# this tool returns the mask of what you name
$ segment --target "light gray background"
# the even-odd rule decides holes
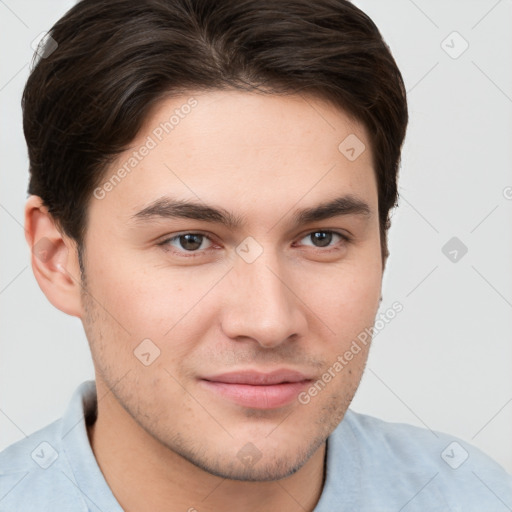
[[[376,336],[365,374],[352,408],[391,421],[410,423],[447,432],[479,446],[512,473],[512,232],[511,228],[512,198],[512,104],[512,1],[362,0],[354,2],[372,17],[392,50],[405,79],[409,99],[410,123],[404,150],[400,180],[400,205],[395,212],[390,237],[391,254],[384,278],[382,312],[399,300],[405,309]],[[22,131],[20,99],[32,56],[31,41],[53,24],[74,3],[68,0],[0,1],[1,66],[0,85],[1,124],[0,255],[0,450],[61,416],[74,388],[83,380],[95,377],[81,322],[54,309],[41,292],[33,276],[22,224],[28,178],[26,150]],[[468,253],[454,263],[440,250],[454,235],[468,247]],[[451,32],[457,31],[470,46],[457,58],[453,58],[464,46]]]

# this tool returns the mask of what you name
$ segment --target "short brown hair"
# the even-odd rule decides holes
[[[108,165],[136,136],[151,107],[163,97],[193,90],[210,90],[231,88],[279,93],[307,93],[328,100],[366,126],[370,137],[378,186],[379,216],[383,264],[388,256],[387,231],[390,225],[390,210],[398,202],[397,175],[408,119],[406,92],[401,74],[377,27],[365,13],[345,0],[87,0],[82,0],[67,12],[48,32],[58,46],[52,53],[38,61],[29,77],[23,93],[23,123],[30,163],[29,193],[40,196],[56,222],[81,248],[87,224],[87,207],[93,190],[101,181]]]

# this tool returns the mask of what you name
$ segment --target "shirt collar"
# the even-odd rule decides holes
[[[62,448],[72,472],[74,483],[91,511],[124,512],[115,498],[100,469],[89,442],[86,423],[94,421],[97,408],[97,398],[95,380],[89,380],[80,384],[73,394],[67,409],[62,419],[61,430]]]

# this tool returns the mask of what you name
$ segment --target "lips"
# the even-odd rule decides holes
[[[245,407],[260,409],[272,409],[284,406],[294,401],[299,393],[312,382],[312,376],[291,369],[279,369],[272,372],[260,372],[252,370],[225,373],[203,377],[199,382],[205,388],[219,397]]]
[[[311,380],[311,378],[297,371],[291,370],[275,370],[275,371],[268,373],[253,371],[232,372],[203,378],[205,380],[230,384],[266,385],[273,385],[277,384],[299,382],[307,380]]]

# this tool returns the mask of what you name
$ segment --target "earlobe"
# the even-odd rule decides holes
[[[40,197],[36,196],[30,196],[25,207],[25,236],[31,251],[31,263],[34,275],[41,289],[50,302],[60,310],[70,315],[80,317],[82,316],[81,298],[81,279],[76,244],[68,237],[62,234],[48,210],[44,205]]]

